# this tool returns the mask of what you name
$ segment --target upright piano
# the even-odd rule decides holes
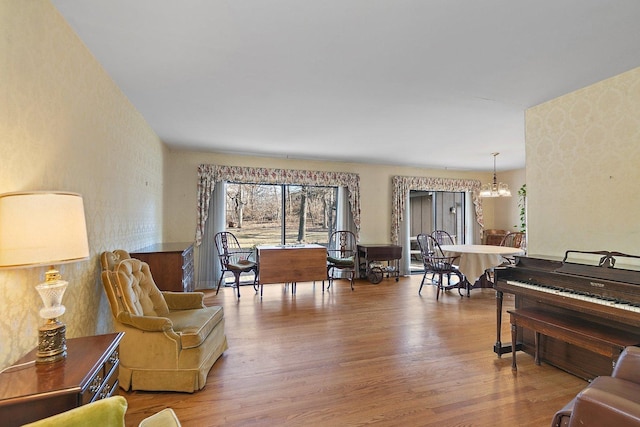
[[[580,323],[597,325],[599,330],[610,331],[617,336],[628,336],[631,343],[640,335],[640,257],[616,252],[603,251],[589,252],[569,250],[562,259],[521,256],[517,257],[515,265],[497,270],[495,284],[497,307],[497,337],[494,350],[499,356],[512,350],[512,346],[529,354],[535,354],[535,332],[526,330],[518,331],[518,342],[505,345],[501,342],[501,330],[503,314],[503,293],[509,293],[515,296],[515,309],[533,309],[537,312],[549,313],[550,317],[576,319]],[[611,375],[612,359],[576,345],[550,336],[543,336],[538,345],[540,360],[588,380],[600,375]]]

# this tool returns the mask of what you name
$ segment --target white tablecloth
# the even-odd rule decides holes
[[[511,256],[524,254],[523,249],[509,247],[486,245],[440,245],[446,256],[460,256],[457,264],[460,271],[466,278],[469,283],[474,284],[486,270],[496,267],[502,264],[505,260],[504,256]]]

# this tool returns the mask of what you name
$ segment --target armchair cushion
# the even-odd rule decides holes
[[[180,427],[181,425],[174,411],[170,408],[166,408],[161,411],[151,416],[146,418],[139,423],[138,427]]]
[[[222,307],[214,306],[201,309],[173,311],[167,315],[173,324],[173,329],[181,336],[180,341],[183,349],[194,348],[201,345],[223,318],[223,312]]]
[[[112,427],[125,426],[125,415],[128,405],[126,399],[121,396],[113,396],[108,398],[102,399],[43,419],[23,426],[24,427],[52,427],[59,426],[72,427],[97,426],[107,426]]]
[[[121,293],[123,303],[128,311],[132,314],[143,316],[153,316],[166,317],[169,313],[169,308],[162,294],[153,281],[148,264],[136,259],[131,258],[121,261],[116,267],[117,281],[120,294]]]
[[[23,426],[24,427],[57,427],[61,426],[68,427],[102,426],[103,427],[125,427],[125,416],[128,406],[126,399],[122,396],[113,396],[92,402]],[[181,425],[174,411],[170,407],[165,409],[144,419],[139,423],[139,427],[180,427]]]

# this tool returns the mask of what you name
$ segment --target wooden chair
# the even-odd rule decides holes
[[[439,245],[452,245],[456,244],[455,240],[447,231],[443,230],[434,230],[430,235],[437,241]],[[432,274],[432,282],[435,277],[435,274]],[[450,274],[447,275],[448,280],[450,280]]]
[[[349,275],[351,290],[355,290],[353,286],[356,269],[356,263],[357,247],[355,234],[349,231],[334,231],[330,236],[327,252],[327,269],[328,285],[327,290],[331,287],[332,281],[338,277],[334,276],[337,270],[348,273]]]
[[[466,281],[463,274],[454,266],[454,262],[459,258],[456,256],[445,256],[436,239],[430,235],[421,233],[417,237],[417,239],[423,261],[425,272],[420,286],[419,293],[420,294],[427,274],[432,273],[438,276],[437,282],[435,283],[437,287],[436,300],[439,300],[440,291],[445,291],[457,286],[461,298],[463,295],[460,289],[461,286],[466,286]],[[459,280],[456,284],[452,285],[449,281],[445,287],[443,280],[445,274],[449,279],[452,274],[458,276]]]
[[[526,245],[526,237],[525,233],[521,232],[510,232],[501,240],[500,246],[517,248],[524,249]],[[511,256],[503,256],[505,259],[507,264],[515,265],[515,257]]]
[[[524,246],[526,239],[525,233],[521,232],[511,232],[504,236],[504,237],[500,243],[500,246],[509,247],[520,248],[524,248]]]
[[[432,237],[437,241],[439,245],[454,245],[456,244],[455,240],[447,231],[441,230],[436,230],[431,233]]]
[[[490,245],[499,246],[501,242],[504,238],[509,232],[507,230],[497,229],[483,229],[482,243],[486,245]]]
[[[250,259],[253,255],[253,251],[242,248],[234,234],[230,232],[218,232],[214,238],[221,268],[221,275],[217,285],[216,294],[218,294],[220,287],[226,273],[229,272],[233,274],[235,279],[233,286],[237,289],[237,295],[240,299],[240,274],[254,272],[254,277],[253,286],[255,291],[258,291],[257,283],[258,277],[258,265],[256,261]]]

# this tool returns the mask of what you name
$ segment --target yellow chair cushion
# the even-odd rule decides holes
[[[218,324],[224,317],[224,313],[222,307],[218,306],[213,306],[200,309],[171,311],[167,316],[173,324],[173,330],[181,336],[180,342],[183,349],[200,347]]]
[[[140,316],[150,316],[165,317],[170,313],[166,302],[161,292],[154,283],[148,264],[137,259],[132,258],[121,261],[115,269],[119,291],[122,297],[122,301],[127,311],[132,314]]]
[[[23,426],[24,427],[55,427],[59,426],[72,427],[101,426],[102,427],[125,427],[125,414],[128,405],[126,399],[121,396],[113,396],[108,398],[99,400],[67,411]]]
[[[181,425],[174,411],[170,408],[165,408],[165,409],[143,420],[139,423],[139,427],[180,427]]]

